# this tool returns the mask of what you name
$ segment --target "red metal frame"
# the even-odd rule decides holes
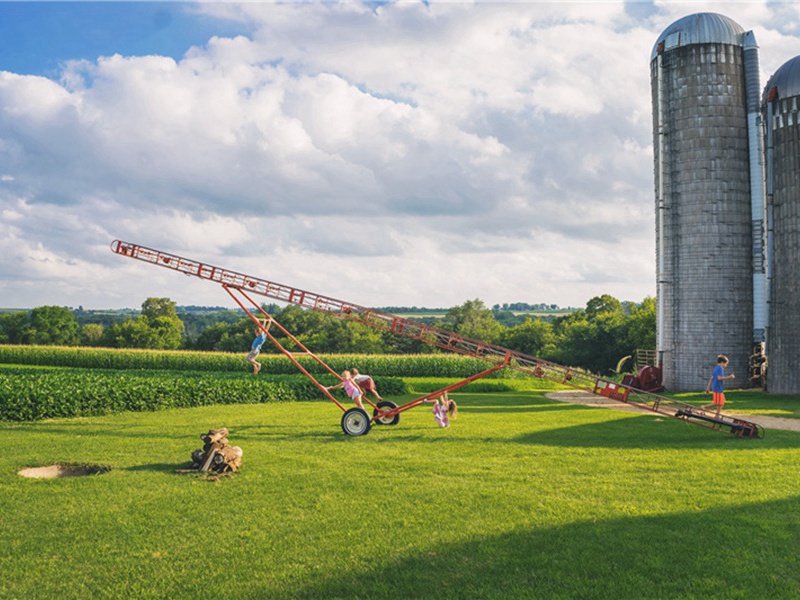
[[[246,291],[358,322],[377,329],[412,338],[452,352],[481,359],[530,374],[534,376],[578,388],[666,416],[677,418],[693,424],[742,437],[764,437],[764,429],[756,423],[706,411],[698,407],[593,375],[577,369],[566,367],[538,358],[407,319],[330,297],[188,259],[172,254],[115,239],[111,246],[112,251],[118,254],[218,283],[229,289]]]
[[[435,391],[392,409],[384,411],[375,416],[374,420],[380,418],[390,418],[395,415],[425,403],[426,401],[441,397],[445,393],[451,392],[479,379],[506,367],[507,363],[501,363],[460,381]]]
[[[313,353],[269,314],[243,290],[222,283],[223,288],[245,312],[261,331],[265,333],[272,343],[327,397],[332,401],[344,412],[348,409],[343,405],[294,357],[299,354],[309,356],[339,380],[342,378],[321,359]],[[508,358],[501,363],[460,381],[425,395],[391,409],[382,409],[372,402],[366,395],[362,395],[362,400],[369,404],[375,412],[371,420],[388,419],[422,404],[427,401],[441,396],[506,367],[508,363]],[[268,331],[272,325],[276,326],[279,330],[304,351],[300,353],[293,353],[289,351]],[[262,320],[256,317],[235,294],[234,290],[250,302],[262,315]],[[267,321],[266,327],[261,321]]]
[[[306,377],[312,381],[317,388],[343,411],[347,410],[329,391],[326,387],[319,383],[315,377],[295,358],[295,354],[287,350],[269,331],[270,327],[274,325],[304,351],[300,354],[309,356],[322,366],[330,373],[341,380],[339,375],[304,345],[270,315],[241,290],[223,284],[222,287],[245,312],[256,325],[270,340]],[[235,289],[251,302],[262,314],[268,324],[266,326],[256,317],[249,310],[234,293],[232,289]]]

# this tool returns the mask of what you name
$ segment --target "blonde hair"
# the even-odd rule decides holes
[[[448,400],[448,405],[447,409],[448,413],[451,418],[457,418],[458,412],[457,406],[455,401],[453,400]]]

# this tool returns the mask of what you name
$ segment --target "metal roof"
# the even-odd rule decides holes
[[[768,81],[764,90],[764,99],[765,101],[771,89],[777,87],[777,98],[786,98],[800,95],[800,55],[783,64],[772,76]]]
[[[675,22],[664,30],[655,43],[651,55],[651,61],[657,57],[659,45],[664,42],[666,51],[676,47],[695,44],[714,43],[722,43],[742,46],[744,29],[737,23],[726,16],[715,13],[696,13],[682,18]]]

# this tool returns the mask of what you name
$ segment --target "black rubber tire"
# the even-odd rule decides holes
[[[196,449],[192,454],[192,461],[196,464],[201,465],[205,459],[205,451],[202,449]]]
[[[345,434],[352,436],[366,435],[371,430],[372,422],[367,412],[361,408],[355,407],[347,410],[344,414],[341,421],[341,426]]]
[[[391,417],[374,419],[374,425],[396,425],[400,419],[400,415],[399,413]],[[376,403],[378,408],[373,411],[373,417],[377,417],[379,413],[379,409],[384,410],[397,408],[397,404],[388,400],[383,400]]]

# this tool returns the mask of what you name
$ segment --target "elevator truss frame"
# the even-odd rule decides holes
[[[323,367],[327,372],[341,381],[341,376],[309,349],[260,306],[243,290],[222,283],[223,288],[281,353],[291,361],[299,371],[307,377],[323,394],[343,411],[342,428],[347,435],[362,435],[369,432],[372,423],[383,425],[396,425],[399,421],[399,414],[458,389],[507,366],[506,361],[430,393],[424,395],[402,405],[398,405],[391,401],[385,400],[374,403],[364,394],[361,398],[374,409],[371,419],[366,412],[362,415],[357,414],[360,409],[347,408],[309,371],[297,360],[297,356],[307,356]],[[302,351],[290,352],[270,330],[273,325]],[[353,420],[360,417],[366,419],[362,429],[352,425]],[[243,297],[262,317],[258,317],[243,301]]]
[[[242,293],[253,304],[258,307],[246,294],[251,293],[364,324],[379,330],[415,339],[451,352],[484,360],[494,365],[489,371],[510,368],[533,376],[576,388],[665,416],[676,418],[695,425],[745,438],[764,438],[764,428],[759,424],[732,416],[707,411],[699,407],[609,380],[581,370],[561,365],[435,327],[331,297],[211,265],[129,242],[114,239],[110,247],[114,253],[220,284],[233,298],[232,289]],[[444,388],[423,398],[427,399],[450,389]],[[237,302],[254,321],[259,322],[241,303]]]

